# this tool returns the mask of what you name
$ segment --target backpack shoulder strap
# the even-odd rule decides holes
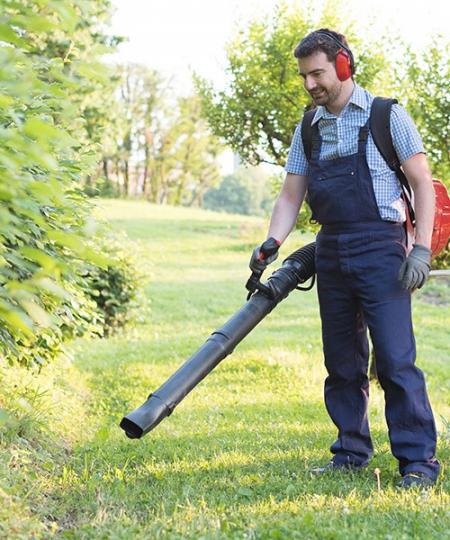
[[[372,103],[370,115],[370,129],[375,144],[378,150],[390,168],[396,172],[400,166],[400,163],[393,145],[392,137],[390,127],[390,120],[392,105],[399,102],[395,99],[379,97],[375,97]]]
[[[387,164],[396,174],[402,186],[403,192],[405,196],[404,198],[411,221],[414,226],[415,223],[415,216],[412,204],[412,191],[407,179],[401,168],[400,163],[393,144],[392,136],[390,126],[390,121],[392,105],[398,103],[396,99],[380,97],[375,97],[372,103],[370,115],[370,130],[375,144],[378,150]]]
[[[306,112],[303,117],[301,129],[301,134],[304,151],[308,163],[311,159],[312,151],[312,142],[313,136],[312,121],[316,112],[316,109],[313,109]]]

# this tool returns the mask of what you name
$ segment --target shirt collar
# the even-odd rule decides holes
[[[354,106],[367,111],[368,105],[368,100],[365,92],[359,85],[355,84],[352,94],[347,104],[343,110],[350,106]],[[313,125],[318,122],[322,118],[335,118],[336,116],[328,111],[324,106],[318,106],[315,114],[311,124]]]

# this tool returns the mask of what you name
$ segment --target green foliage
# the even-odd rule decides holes
[[[209,189],[205,194],[203,207],[207,209],[249,215],[263,215],[268,213],[271,209],[273,205],[273,198],[270,188],[270,178],[262,170],[255,167],[250,168],[240,167],[234,174],[226,176],[217,187]]]
[[[319,21],[311,21],[306,8],[297,7],[290,9],[283,5],[277,8],[272,16],[254,19],[246,29],[241,29],[228,46],[228,82],[225,90],[217,91],[206,81],[196,76],[196,86],[202,98],[203,110],[214,134],[220,137],[248,163],[255,164],[266,161],[279,165],[284,165],[294,130],[300,119],[303,111],[310,103],[310,98],[303,89],[293,51],[302,37],[317,27],[338,27],[347,36],[358,59],[356,81],[371,89],[379,80],[379,70],[383,62],[383,55],[378,51],[383,50],[367,43],[362,48],[350,22],[336,16],[339,11],[335,3],[326,3]]]
[[[450,248],[448,245],[446,249],[445,249],[434,259],[432,264],[433,268],[438,269],[450,269]]]
[[[169,174],[170,181],[168,188],[167,202],[176,205],[180,204],[202,206],[204,194],[209,187],[219,183],[220,177],[217,159],[222,148],[216,138],[212,136],[206,122],[202,116],[200,99],[196,96],[179,98],[177,113],[170,129],[171,137],[174,142],[173,147],[173,156],[174,162],[172,170]]]
[[[16,362],[27,367],[41,367],[55,358],[58,354],[65,352],[64,343],[74,338],[89,335],[102,335],[103,319],[96,306],[82,291],[83,282],[71,283],[67,280],[63,281],[64,290],[55,291],[54,282],[42,280],[43,288],[47,286],[51,289],[51,294],[41,293],[38,303],[29,307],[29,313],[33,314],[34,325],[29,333],[19,333],[11,324],[0,329],[0,342],[2,347],[4,359],[11,364]],[[57,298],[58,291],[62,297]]]
[[[92,181],[89,184],[85,183],[84,190],[85,194],[89,197],[112,198],[119,198],[121,194],[119,186],[114,182],[113,182],[110,177],[108,173],[103,176],[98,176]]]
[[[437,35],[421,55],[408,48],[403,58],[403,63],[396,66],[395,83],[396,94],[401,103],[405,105],[418,127],[424,143],[434,176],[440,179],[450,188],[450,156],[449,152],[450,136],[450,93],[448,89],[448,82],[450,78],[450,41]]]
[[[118,65],[119,90],[114,101],[110,105],[110,125],[104,141],[102,166],[98,173],[99,180],[94,183],[100,195],[107,195],[113,192],[125,196],[143,196],[151,202],[190,205],[201,205],[205,191],[220,180],[217,159],[220,148],[217,140],[211,134],[205,121],[201,115],[200,100],[195,96],[175,98],[169,84],[156,71],[137,64]],[[93,194],[91,183],[87,183],[86,192]]]
[[[97,248],[108,257],[109,263],[107,267],[92,265],[88,266],[84,274],[86,285],[85,293],[96,305],[96,310],[102,314],[103,331],[104,335],[109,335],[119,328],[130,322],[136,310],[142,303],[138,302],[138,293],[141,288],[144,276],[139,271],[137,262],[131,251],[125,249],[126,239],[110,232],[98,239]]]
[[[99,63],[99,55],[110,49],[111,42],[101,31],[100,26],[107,17],[110,1],[88,2],[81,0],[52,1],[4,0],[0,29],[0,201],[0,345],[6,359],[28,365],[45,363],[61,350],[62,344],[68,338],[88,332],[96,332],[101,321],[93,303],[83,292],[84,282],[79,278],[86,263],[106,267],[108,261],[89,239],[95,226],[90,218],[90,207],[78,188],[80,178],[91,171],[95,160],[95,149],[87,144],[83,131],[87,124],[86,107],[91,94],[107,80],[107,73]]]

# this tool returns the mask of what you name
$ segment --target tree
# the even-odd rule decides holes
[[[203,110],[214,134],[222,139],[248,163],[255,164],[265,161],[278,165],[284,165],[294,129],[300,120],[303,111],[310,103],[310,97],[303,91],[293,51],[300,38],[318,27],[338,27],[347,35],[358,59],[356,80],[368,89],[381,87],[379,78],[384,59],[380,49],[365,42],[363,46],[355,35],[351,25],[338,17],[338,7],[333,3],[327,3],[320,19],[313,23],[305,11],[298,8],[290,10],[284,6],[277,8],[273,16],[252,21],[246,29],[242,29],[227,47],[229,81],[225,90],[216,90],[206,80],[196,77],[196,86],[202,98]]]
[[[396,95],[411,115],[417,125],[423,140],[431,166],[434,175],[443,180],[450,189],[450,156],[449,152],[450,138],[450,93],[448,89],[448,82],[450,78],[450,42],[442,37],[435,37],[421,55],[407,48],[403,63],[396,66],[395,79],[395,87]]]
[[[189,205],[196,204],[201,205],[204,192],[220,178],[217,163],[217,158],[221,148],[216,138],[212,136],[206,122],[202,119],[200,101],[197,96],[175,98],[170,89],[170,81],[164,80],[156,71],[137,64],[129,64],[116,68],[121,78],[114,109],[114,123],[109,131],[109,143],[103,157],[103,166],[108,171],[114,169],[116,182],[121,185],[122,195],[142,195],[151,202]]]
[[[171,204],[181,204],[202,206],[204,193],[212,186],[218,183],[220,179],[220,175],[217,163],[218,156],[222,148],[217,139],[212,136],[206,123],[202,116],[199,96],[190,96],[178,99],[178,112],[173,125],[173,130],[177,133],[174,156],[176,165],[174,170],[173,179],[167,199]]]
[[[127,64],[118,67],[120,82],[117,95],[116,105],[118,112],[116,120],[116,127],[113,133],[116,137],[116,162],[119,166],[116,172],[117,176],[122,175],[123,181],[123,195],[144,193],[150,196],[149,175],[153,176],[155,165],[155,157],[166,117],[170,114],[165,96],[168,85],[155,70],[136,64]],[[133,178],[133,186],[129,185]],[[163,147],[167,144],[165,140]]]
[[[273,198],[271,192],[270,184],[272,180],[260,167],[249,167],[241,166],[236,172],[223,178],[219,186],[211,188],[206,192],[204,200],[204,207],[208,209],[248,215],[263,215],[269,212],[273,204]]]

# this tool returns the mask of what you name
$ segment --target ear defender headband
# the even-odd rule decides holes
[[[339,80],[342,81],[348,80],[351,77],[354,70],[354,62],[353,55],[350,49],[346,46],[337,38],[331,33],[323,30],[321,30],[316,32],[316,34],[326,36],[337,44],[340,48],[337,53],[335,57],[335,63],[336,73]]]

